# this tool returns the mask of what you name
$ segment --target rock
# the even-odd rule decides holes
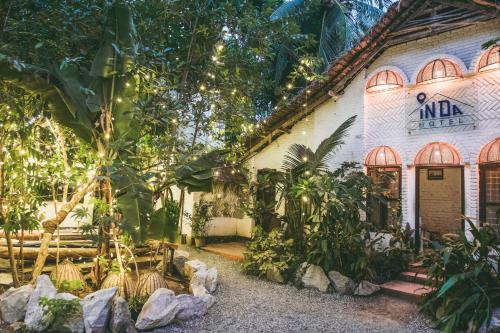
[[[180,295],[176,297],[179,304],[179,311],[176,316],[176,319],[184,321],[203,316],[207,312],[208,308],[207,304],[202,297],[198,297],[189,295]]]
[[[56,325],[58,329],[61,329],[61,331],[65,331],[73,333],[83,333],[84,329],[83,312],[81,306],[77,312],[73,313],[67,317],[61,318],[59,320],[55,317],[56,324],[52,323],[52,329]],[[55,296],[55,299],[71,300],[78,299],[79,301],[79,298],[69,293],[60,293]]]
[[[111,312],[112,302],[113,298],[118,291],[117,287],[99,290],[86,296],[82,301],[85,332],[88,333],[105,333],[107,328]]]
[[[205,283],[205,287],[209,293],[213,293],[216,290],[218,282],[218,273],[217,268],[213,267],[207,270],[207,271]]]
[[[26,314],[24,322],[28,330],[37,332],[41,332],[45,330],[51,324],[52,318],[44,314],[44,309],[40,306],[39,302],[42,297],[47,297],[45,298],[51,299],[55,297],[57,293],[56,289],[52,283],[48,275],[39,275],[36,281],[35,287],[32,293],[28,302],[26,310]]]
[[[492,315],[490,323],[488,328],[486,328],[486,321],[482,324],[478,332],[479,333],[487,333],[500,332],[500,308],[495,308],[492,313]]]
[[[185,262],[184,269],[184,275],[189,279],[191,279],[195,272],[199,270],[207,270],[207,265],[201,261],[196,259]]]
[[[273,268],[267,270],[266,274],[266,278],[270,281],[280,283],[285,283],[285,280],[282,275],[280,270],[275,267],[271,267]]]
[[[189,291],[195,296],[201,296],[209,293],[206,287],[206,282],[208,274],[208,270],[206,269],[200,269],[194,273],[191,278],[190,283]]]
[[[381,289],[381,287],[368,281],[364,280],[359,283],[354,292],[354,295],[361,296],[369,296],[377,292]]]
[[[165,326],[172,322],[175,318],[180,309],[179,303],[175,296],[174,292],[166,288],[158,289],[152,294],[144,305],[137,319],[136,328],[140,330],[148,330]]]
[[[25,331],[25,326],[24,322],[17,321],[19,322],[15,322],[10,325],[9,326],[12,331],[17,332],[21,332]]]
[[[328,288],[330,284],[330,281],[321,267],[314,265],[309,265],[305,273],[302,277],[302,282],[304,287],[309,288],[315,288],[323,292],[327,292]]]
[[[207,308],[207,310],[211,308],[215,303],[216,299],[215,297],[209,294],[205,294],[205,295],[200,296],[203,300]]]
[[[195,296],[199,296],[210,295],[204,285],[198,284],[190,284],[190,288],[189,289],[191,293]]]
[[[187,260],[190,256],[190,253],[186,251],[180,250],[175,250],[174,254],[174,258],[181,257],[187,258]]]
[[[356,286],[353,280],[348,277],[347,277],[336,271],[329,271],[328,276],[332,282],[334,287],[335,291],[342,295],[351,295],[356,287]]]
[[[113,301],[112,309],[112,313],[111,317],[110,326],[111,333],[135,333],[136,331],[127,302],[124,298],[120,297],[115,297]]]
[[[293,283],[296,287],[300,287],[299,288],[304,286],[302,280],[302,278],[305,274],[309,265],[307,262],[303,262],[297,269],[294,275],[293,279]]]
[[[2,320],[10,324],[24,319],[26,312],[27,304],[31,295],[33,291],[33,286],[30,284],[16,288],[11,288],[4,293],[5,294],[0,295],[0,311]]]
[[[180,275],[184,276],[185,274],[184,270],[185,268],[185,263],[190,260],[189,259],[185,257],[181,256],[177,256],[177,257],[174,256],[173,260],[173,264],[175,269]]]

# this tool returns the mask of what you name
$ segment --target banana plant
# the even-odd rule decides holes
[[[152,194],[141,178],[137,170],[129,166],[129,156],[133,153],[134,145],[139,133],[134,116],[141,78],[137,70],[135,61],[137,45],[135,41],[136,33],[130,9],[124,1],[116,0],[108,7],[103,28],[102,44],[96,53],[91,68],[84,68],[76,59],[63,61],[60,65],[43,68],[22,62],[0,54],[0,79],[6,83],[23,89],[28,93],[37,95],[46,101],[46,109],[57,123],[72,130],[79,139],[90,146],[98,157],[100,166],[89,183],[78,190],[56,217],[43,222],[44,236],[33,274],[34,280],[40,273],[46,260],[49,243],[55,230],[77,203],[84,194],[99,186],[101,196],[111,205],[116,198],[119,214],[110,210],[110,215],[119,216],[122,229],[130,234],[135,241],[141,241],[146,235],[148,216],[153,213]],[[117,232],[112,225],[111,233],[117,247]]]

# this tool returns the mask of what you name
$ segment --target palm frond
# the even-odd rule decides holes
[[[289,173],[298,174],[305,170],[308,165],[314,161],[315,155],[311,149],[302,144],[293,144],[289,148],[282,164],[283,171]]]
[[[275,21],[283,18],[287,16],[293,11],[299,7],[304,3],[304,0],[286,0],[271,14],[270,19],[271,21]]]
[[[322,141],[314,153],[315,156],[314,159],[318,165],[322,164],[326,164],[327,160],[331,157],[332,152],[337,148],[344,143],[344,139],[346,135],[348,130],[353,124],[357,116],[352,116],[340,125],[329,137]]]
[[[348,35],[346,17],[346,13],[341,5],[336,2],[331,6],[326,8],[323,14],[323,19],[321,29],[319,45],[319,54],[327,66],[330,62],[344,51],[346,47],[346,38]]]

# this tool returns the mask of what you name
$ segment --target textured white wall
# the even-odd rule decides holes
[[[483,145],[500,135],[500,71],[477,74],[475,70],[478,59],[482,52],[481,45],[485,42],[498,36],[500,31],[495,22],[481,23],[468,27],[396,46],[388,49],[365,71],[361,72],[346,89],[344,94],[335,101],[331,99],[322,105],[306,119],[296,124],[292,129],[290,134],[285,134],[247,161],[247,167],[255,174],[261,168],[280,168],[284,156],[291,143],[304,143],[314,149],[323,139],[327,137],[344,121],[352,115],[358,115],[357,120],[341,150],[337,152],[332,163],[332,168],[344,161],[353,161],[363,162],[365,156],[373,148],[379,145],[388,145],[397,150],[401,156],[403,164],[402,181],[402,204],[404,223],[409,222],[413,227],[415,218],[415,173],[413,163],[415,155],[425,144],[435,141],[448,142],[457,148],[465,164],[464,170],[465,192],[465,209],[466,215],[476,218],[478,213],[478,168],[476,163],[477,155]],[[406,127],[407,114],[412,108],[417,106],[415,99],[416,93],[425,91],[429,97],[438,92],[473,105],[476,118],[476,127],[432,130],[433,132],[408,134]],[[428,61],[444,55],[460,63],[464,71],[464,79],[439,83],[416,86],[414,80],[418,72]],[[364,88],[369,77],[378,71],[389,66],[396,66],[410,81],[404,88],[394,91],[367,95]]]

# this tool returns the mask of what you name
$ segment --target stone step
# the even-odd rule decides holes
[[[382,290],[387,294],[392,296],[414,302],[419,302],[423,299],[424,295],[432,290],[432,289],[422,284],[417,283],[398,280],[394,280],[385,283],[381,285]]]
[[[423,262],[421,261],[418,262],[410,263],[408,267],[408,271],[416,273],[426,274],[428,270],[427,268],[423,267]]]
[[[426,284],[430,279],[427,274],[423,273],[414,272],[410,271],[406,271],[399,274],[399,280],[408,282],[412,282],[422,284]]]

